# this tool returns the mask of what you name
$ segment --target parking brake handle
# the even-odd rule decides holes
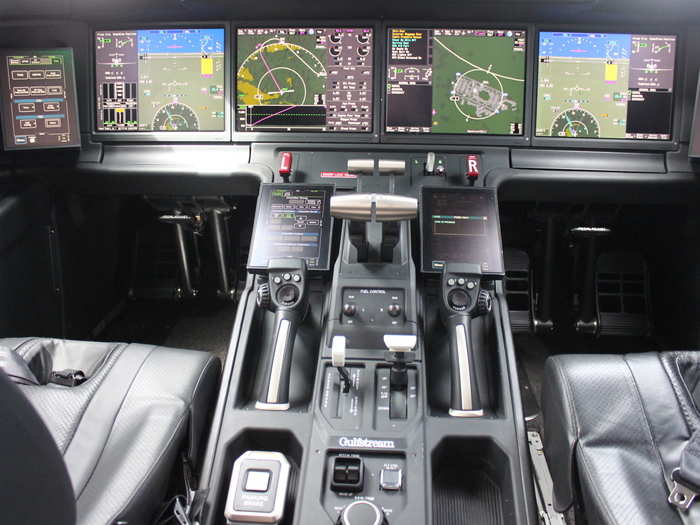
[[[265,365],[261,393],[255,408],[262,410],[287,410],[289,406],[289,392],[292,355],[298,327],[303,321],[308,311],[308,280],[306,264],[303,259],[282,258],[270,260],[268,264],[268,282],[259,285],[257,291],[257,306],[275,313],[275,318],[271,354]]]
[[[491,297],[488,291],[481,289],[481,275],[465,272],[461,265],[452,265],[448,264],[444,270],[441,285],[442,308],[441,309],[442,319],[448,332],[449,342],[451,381],[451,398],[449,414],[454,417],[479,417],[484,415],[484,407],[479,393],[478,378],[483,375],[476,370],[479,365],[475,359],[475,350],[472,343],[470,323],[471,319],[489,313],[492,307]]]

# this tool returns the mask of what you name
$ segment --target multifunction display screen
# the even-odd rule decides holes
[[[700,80],[699,78],[695,102],[690,143],[689,150],[689,156],[693,158],[700,158]]]
[[[3,140],[5,149],[39,149],[46,148],[79,147],[81,143],[77,110],[73,49],[30,50],[6,50],[0,50],[0,113],[2,117]]]
[[[478,266],[483,274],[492,275],[502,275],[504,270],[498,210],[495,189],[461,188],[435,188],[423,187],[421,197],[422,265],[423,272],[441,272],[447,263],[464,263]]]
[[[605,139],[671,140],[672,123],[676,53],[676,36],[658,35],[559,32],[540,32],[539,44],[536,135],[549,137]]]
[[[477,134],[521,136],[523,132],[525,98],[526,34],[525,30],[497,29],[424,29],[390,28],[388,34],[386,132],[397,133]]]
[[[262,186],[257,209],[252,245],[248,263],[248,269],[266,269],[270,258],[304,258],[309,269],[324,270],[329,269],[329,255],[331,236],[332,219],[330,213],[330,200],[334,190],[332,185],[267,184]]]
[[[371,28],[298,28],[240,28],[237,32],[237,73],[236,130],[252,132],[371,132],[373,119],[373,32]]]
[[[99,31],[95,33],[96,107],[97,131],[122,132],[189,132],[225,130],[225,59],[226,45],[224,28],[171,28],[167,29],[152,29]]]

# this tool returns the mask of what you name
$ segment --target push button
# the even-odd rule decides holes
[[[380,489],[387,491],[398,491],[402,489],[403,477],[402,469],[394,467],[382,468],[380,475]]]
[[[245,485],[245,491],[250,492],[267,492],[269,488],[269,484],[271,476],[270,471],[264,470],[265,471],[257,470],[248,470]]]
[[[340,456],[333,459],[332,470],[331,490],[338,492],[358,492],[362,491],[363,485],[363,473],[364,469],[362,459],[358,457],[344,457]]]

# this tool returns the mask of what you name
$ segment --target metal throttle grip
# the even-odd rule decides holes
[[[301,259],[270,259],[268,266],[268,282],[259,285],[257,292],[257,302],[259,307],[275,313],[269,356],[264,367],[259,399],[256,405],[256,409],[281,411],[289,409],[289,393],[290,377],[293,349],[298,328],[305,318],[308,308],[308,280],[305,261]]]
[[[446,270],[443,275],[442,284],[442,318],[448,333],[451,377],[451,396],[449,414],[454,417],[480,417],[484,415],[484,408],[479,392],[477,364],[471,336],[471,319],[487,313],[491,311],[491,295],[480,287],[480,276],[466,273],[456,273]]]

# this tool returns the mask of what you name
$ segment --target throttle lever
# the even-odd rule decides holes
[[[269,310],[275,314],[274,328],[272,340],[272,352],[265,366],[261,393],[255,408],[262,410],[274,410],[281,411],[289,409],[289,389],[292,354],[298,328],[305,318],[308,308],[308,281],[306,264],[304,259],[281,258],[268,260],[268,282],[259,285],[256,298],[259,307]]]

